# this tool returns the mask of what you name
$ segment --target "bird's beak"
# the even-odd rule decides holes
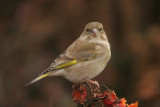
[[[91,35],[94,37],[96,37],[99,33],[99,32],[95,27],[92,31]]]

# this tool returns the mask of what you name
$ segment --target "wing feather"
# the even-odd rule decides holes
[[[95,58],[97,54],[95,50],[96,46],[96,44],[87,42],[85,41],[80,40],[76,40],[72,45],[70,45],[66,51],[57,57],[51,65],[43,72],[42,72],[43,74],[48,72],[51,71],[58,69],[61,69],[66,67],[71,66],[78,63],[89,60]]]

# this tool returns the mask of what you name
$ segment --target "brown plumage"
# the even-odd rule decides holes
[[[101,23],[97,22],[92,22],[87,24],[83,32],[80,37],[71,44],[66,50],[66,51],[59,55],[50,66],[35,79],[30,82],[29,84],[33,83],[45,77],[50,76],[62,76],[72,82],[78,82],[85,79],[89,79],[93,78],[99,74],[104,69],[108,62],[111,56],[110,45],[107,38],[106,34],[103,29],[103,25]]]

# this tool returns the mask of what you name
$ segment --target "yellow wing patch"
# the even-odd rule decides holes
[[[82,61],[77,61],[76,59],[74,60],[73,60],[63,64],[60,64],[60,65],[55,68],[58,69],[70,66],[81,62]]]

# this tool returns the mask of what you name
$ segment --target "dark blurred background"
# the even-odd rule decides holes
[[[34,78],[51,64],[53,60],[71,44],[75,39],[79,37],[86,24],[92,21],[97,21],[102,23],[106,32],[107,32],[108,38],[111,45],[112,57],[106,68],[99,76],[94,79],[114,90],[119,98],[125,97],[129,103],[138,101],[140,107],[160,107],[160,0],[1,0],[0,3],[0,107],[74,107],[77,105],[72,102],[72,83],[69,82],[61,77],[49,78],[44,79],[30,86],[25,87],[25,84]]]

